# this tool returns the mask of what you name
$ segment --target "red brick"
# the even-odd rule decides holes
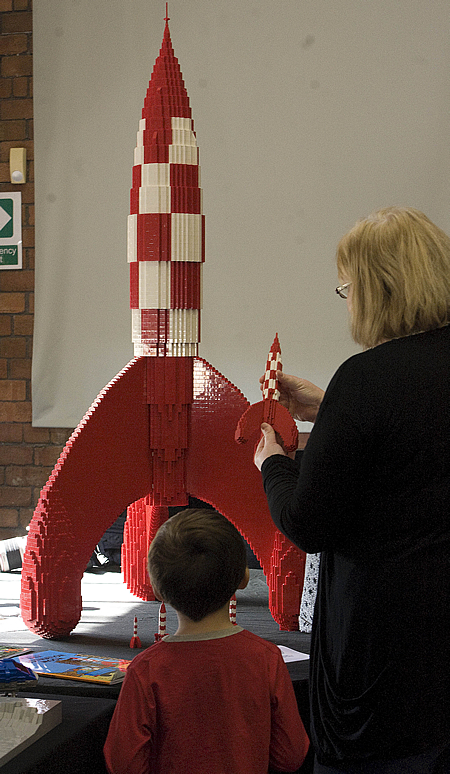
[[[2,30],[3,34],[9,33],[30,32],[32,31],[32,16],[31,12],[25,11],[18,11],[20,12],[6,14],[3,16],[2,23]]]
[[[33,516],[34,508],[29,508],[19,507],[19,521],[20,525],[24,530],[29,524]]]
[[[7,378],[8,376],[8,361],[5,359],[0,359],[0,378]]]
[[[59,456],[64,447],[62,446],[49,446],[47,447],[36,447],[34,451],[34,462],[36,466],[49,466],[53,468],[58,459]]]
[[[26,98],[28,99],[11,99],[2,101],[0,105],[0,118],[4,120],[28,119],[33,117],[33,100]]]
[[[12,94],[12,79],[0,78],[0,98],[3,99],[10,97]]]
[[[42,488],[47,481],[52,471],[52,467],[47,467],[47,468],[30,465],[31,466],[11,466],[6,468],[5,475],[5,486],[29,486]]]
[[[0,444],[0,465],[30,465],[33,460],[33,449],[24,445],[16,445]]]
[[[7,508],[0,508],[0,526],[3,528],[13,528],[19,526],[19,513],[17,509]]]
[[[32,501],[32,492],[31,487],[5,487],[0,487],[0,507],[17,506],[30,506]]]
[[[11,183],[3,182],[5,183],[2,183],[1,189],[3,193],[7,193],[15,191],[17,191],[17,185],[15,185]]]
[[[40,498],[42,487],[35,487],[36,488],[33,488],[31,502],[33,509],[35,509]]]
[[[27,10],[31,9],[32,4],[32,0],[14,0],[13,5],[13,9],[16,11]]]
[[[23,251],[23,264],[24,268],[34,270],[35,266],[35,252],[34,248],[28,248]]]
[[[8,183],[10,180],[10,175],[9,164],[5,163],[1,163],[0,166],[0,182],[3,183]]]
[[[24,358],[26,355],[26,339],[23,337],[9,337],[11,338],[0,339],[0,357],[13,358]]]
[[[25,297],[24,293],[8,293],[0,292],[0,313],[19,313],[25,311]],[[10,272],[2,272],[2,274],[8,273]]]
[[[17,121],[7,120],[5,121],[0,121],[0,141],[4,141],[13,140],[18,141],[28,139],[28,133],[26,123],[26,121]],[[17,186],[15,186],[15,190],[17,190]],[[20,189],[23,190],[23,185]],[[0,40],[1,42],[1,35]]]
[[[34,313],[34,293],[28,293],[27,296],[27,309],[30,313]]]
[[[31,203],[34,203],[34,182],[29,182],[20,185],[20,189],[22,193],[22,201],[23,205]],[[14,189],[17,190],[17,184]]]
[[[33,248],[35,244],[35,231],[34,227],[30,226],[24,226],[22,230],[23,246],[25,248]],[[27,179],[31,179],[28,174],[29,170],[33,174],[34,167],[32,163],[28,167],[27,173],[28,177]],[[28,289],[34,289],[34,280],[31,288],[25,288]]]
[[[33,334],[33,327],[34,319],[33,315],[28,315],[24,314],[22,315],[14,315],[13,320],[14,334],[19,335],[27,336]],[[0,327],[1,323],[2,316],[0,316]]]
[[[0,422],[31,422],[32,415],[31,402],[19,401],[21,402],[0,402]]]
[[[17,379],[31,379],[31,359],[20,359],[16,360],[14,359],[9,362],[9,374],[10,378]]]
[[[33,63],[32,57],[28,54],[22,54],[24,55],[7,56],[2,59],[1,66],[1,75],[4,77],[32,77]]]
[[[18,424],[11,424],[5,423],[0,425],[0,443],[22,443],[23,430],[22,425]]]
[[[23,291],[34,290],[34,271],[13,271],[2,271],[0,278],[0,287],[2,291]]]
[[[7,401],[24,401],[26,398],[26,385],[25,381],[13,380],[0,380],[0,400]]]
[[[50,432],[48,428],[33,427],[30,425],[24,425],[23,430],[23,435],[25,443],[37,444],[41,444],[48,443],[50,436]]]
[[[13,96],[17,98],[25,98],[29,96],[29,79],[24,76],[22,77],[16,77],[13,82]]]
[[[24,34],[14,34],[4,35],[4,34],[0,36],[0,55],[15,55],[23,53],[28,50],[28,36]],[[2,17],[3,21],[6,17]]]
[[[0,336],[7,336],[11,334],[11,315],[0,314]]]
[[[12,0],[0,0],[0,13],[5,12],[11,11],[13,10],[12,5]]]
[[[26,225],[33,226],[35,225],[35,209],[34,205],[28,205],[25,209],[25,214],[24,221]]]

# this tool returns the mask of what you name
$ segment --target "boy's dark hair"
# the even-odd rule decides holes
[[[175,609],[195,622],[222,608],[233,595],[244,577],[247,565],[245,544],[238,530],[220,513],[207,509],[186,509],[169,518],[159,529],[150,546],[148,558],[148,569],[151,582],[157,594]]]

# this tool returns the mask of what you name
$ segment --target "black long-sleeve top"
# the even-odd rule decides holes
[[[277,454],[265,460],[261,470],[272,518],[281,531],[306,552],[322,552],[312,637],[310,689],[312,723],[311,736],[320,762],[330,765],[341,761],[406,757],[450,740],[449,630],[450,492],[450,326],[441,329],[391,341],[351,357],[339,368],[328,387],[305,451],[298,452],[295,460]]]

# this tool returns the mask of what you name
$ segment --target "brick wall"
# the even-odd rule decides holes
[[[0,540],[27,533],[25,529],[31,518],[40,493],[71,431],[67,429],[32,428],[31,423],[31,365],[34,303],[34,212],[32,58],[32,0],[0,0],[0,188],[1,192],[22,191],[23,265],[22,270],[0,270]],[[25,147],[27,151],[27,183],[15,186],[9,182],[9,152],[11,147]]]

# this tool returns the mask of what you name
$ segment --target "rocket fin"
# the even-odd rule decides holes
[[[264,420],[264,405],[266,401],[260,401],[260,402],[250,405],[240,418],[235,431],[235,440],[240,444],[245,443],[249,440],[251,436],[257,433],[261,434],[261,425]]]
[[[131,361],[100,393],[68,441],[46,485],[43,489],[30,526],[22,571],[21,612],[26,625],[41,636],[58,638],[69,634],[81,616],[81,578],[94,548],[105,531],[128,505],[148,493],[151,474],[148,441],[149,432],[148,409],[144,394],[146,358],[139,358]]]
[[[244,443],[249,440],[252,435],[260,433],[261,423],[265,422],[271,425],[275,431],[281,438],[283,446],[288,452],[292,452],[297,448],[298,438],[298,430],[294,420],[288,410],[276,400],[268,399],[251,405],[244,413],[238,422],[235,434],[235,440],[239,443]]]
[[[70,438],[42,492],[31,523],[22,569],[21,613],[26,626],[41,636],[55,639],[67,636],[78,623],[81,613],[81,579],[93,549],[105,531],[126,506],[149,496],[153,486],[152,454],[149,450],[149,407],[147,401],[147,358],[142,357],[133,360],[104,388]],[[186,455],[186,493],[213,505],[235,525],[250,545],[261,564],[269,585],[269,604],[274,619],[285,629],[298,629],[299,595],[303,584],[304,555],[276,529],[271,519],[260,476],[253,463],[253,450],[247,445],[236,445],[233,430],[249,403],[236,387],[204,360],[196,357],[193,361],[194,377],[193,401],[190,407],[188,448]],[[136,575],[134,593],[151,599],[145,572],[145,558],[148,545],[164,514],[165,507],[152,507],[142,523],[136,540],[129,541],[126,565],[140,564],[130,575]],[[290,576],[289,587],[298,591],[286,596],[286,579]]]

